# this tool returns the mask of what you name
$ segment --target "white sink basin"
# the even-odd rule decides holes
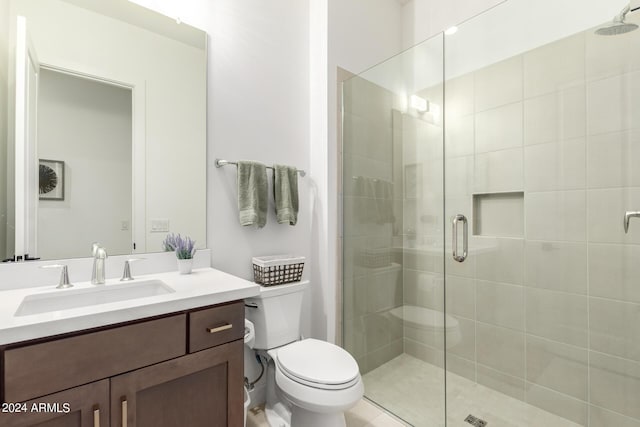
[[[14,316],[23,316],[70,309],[122,301],[161,295],[175,292],[175,290],[160,280],[148,280],[143,281],[109,285],[100,285],[89,288],[79,289],[68,289],[25,296]]]

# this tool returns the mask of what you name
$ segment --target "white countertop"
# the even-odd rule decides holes
[[[242,299],[259,295],[260,285],[211,268],[194,269],[191,275],[181,275],[177,272],[162,273],[137,276],[135,281],[130,283],[153,279],[160,280],[173,288],[176,292],[166,294],[82,307],[23,316],[14,316],[25,296],[56,292],[63,293],[70,290],[95,288],[90,282],[74,283],[74,288],[57,290],[55,285],[49,286],[0,291],[0,345],[13,343],[129,321]],[[105,285],[97,286],[123,285],[118,279],[108,279]]]

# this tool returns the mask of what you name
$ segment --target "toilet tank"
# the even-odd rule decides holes
[[[259,296],[245,299],[245,317],[255,325],[255,341],[254,348],[268,350],[296,341],[300,338],[302,301],[305,289],[309,286],[309,281],[303,281],[290,284],[279,285],[268,287],[261,287]]]

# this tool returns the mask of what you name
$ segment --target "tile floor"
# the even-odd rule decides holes
[[[376,406],[363,399],[353,408],[345,414],[347,427],[404,427],[405,425],[387,414]],[[247,427],[269,427],[265,417],[263,407],[260,407],[250,410],[247,419]]]
[[[412,425],[418,427],[435,427],[444,426],[444,373],[442,369],[406,354],[403,354],[363,376],[367,397]],[[488,427],[579,427],[579,425],[521,401],[510,397],[449,372],[447,376],[447,387],[448,427],[470,427],[464,420],[468,415],[472,414],[488,422]]]
[[[407,425],[418,427],[437,427],[444,426],[444,373],[442,369],[406,354],[402,354],[376,369],[364,375],[366,395],[371,400],[404,420],[406,424],[386,413],[377,406],[364,399],[345,414],[347,427],[401,427]],[[464,420],[467,415],[471,414],[487,421],[489,427],[581,427],[575,423],[473,382],[465,378],[449,373],[447,377],[448,395],[448,427],[470,427]],[[248,413],[247,427],[269,427],[265,418],[263,408],[256,408]]]

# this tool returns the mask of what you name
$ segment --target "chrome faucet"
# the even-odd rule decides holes
[[[104,284],[105,282],[105,261],[107,257],[107,253],[105,249],[98,243],[93,243],[92,248],[92,255],[94,259],[93,267],[92,272],[91,283],[95,285]]]

